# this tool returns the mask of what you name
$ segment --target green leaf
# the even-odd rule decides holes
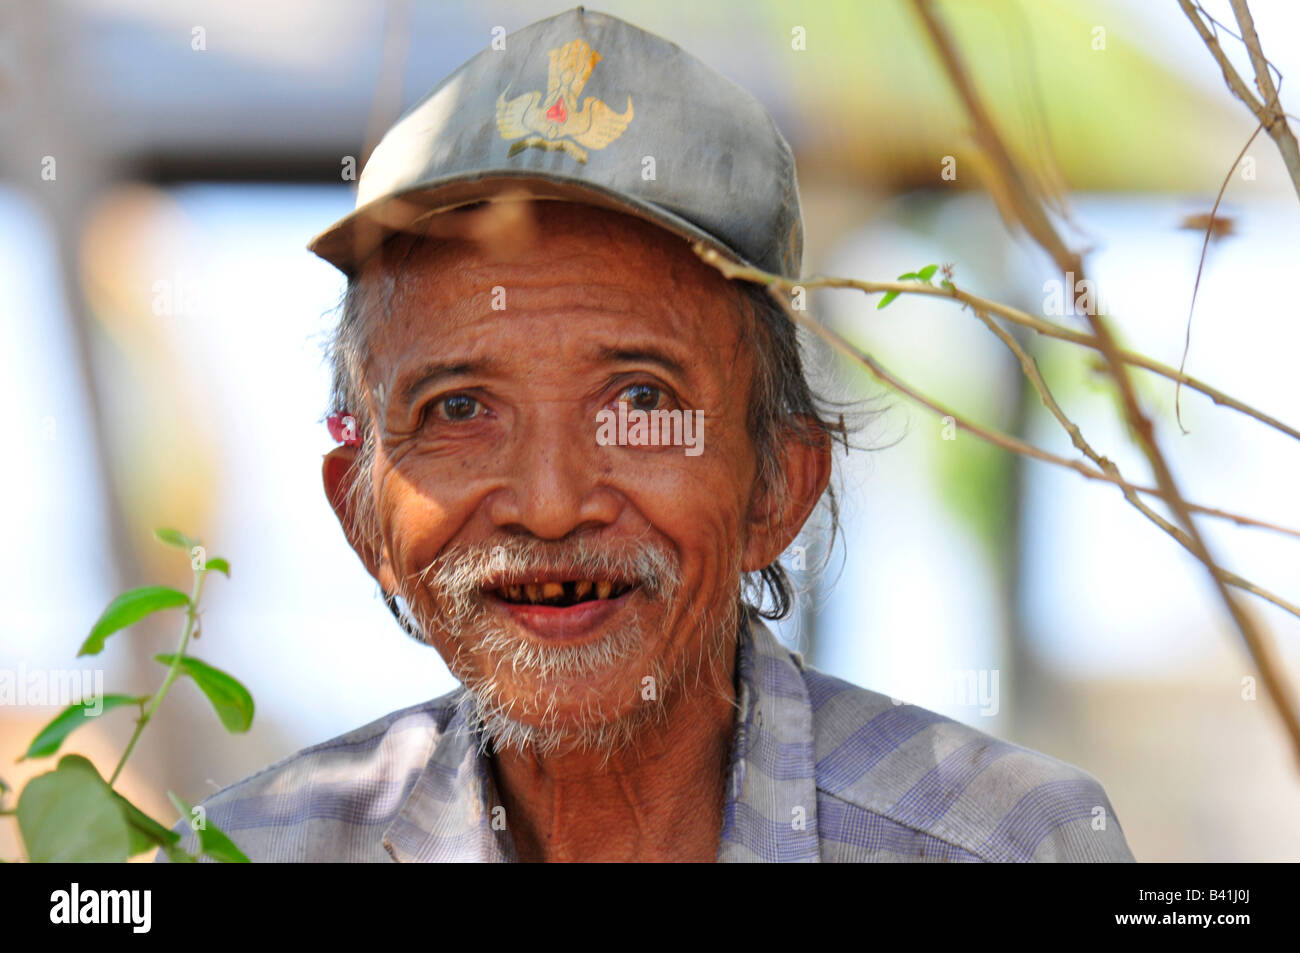
[[[938,264],[932,264],[926,266],[919,272],[917,277],[922,281],[929,282],[938,269]]]
[[[228,561],[223,558],[219,557],[207,560],[205,568],[210,571],[220,571],[229,578],[230,576],[230,567]]]
[[[103,612],[78,652],[77,656],[98,654],[103,649],[105,640],[110,635],[133,624],[151,613],[165,609],[188,605],[190,601],[187,595],[172,588],[160,586],[149,586],[130,590],[116,597]]]
[[[898,276],[897,280],[904,280],[915,279],[920,278],[918,274],[914,272],[908,272]]]
[[[198,832],[201,846],[201,852],[219,862],[226,863],[251,863],[249,859],[228,836],[209,821],[204,828]]]
[[[234,843],[231,839],[214,824],[204,818],[203,826],[196,830],[200,846],[200,853],[208,856],[219,862],[230,863],[250,863],[249,859]],[[169,790],[168,796],[183,818],[193,826],[193,807]]]
[[[162,528],[154,530],[154,534],[157,539],[164,544],[182,549],[188,552],[195,545],[195,541],[191,540],[188,536],[173,529]]]
[[[886,293],[877,306],[877,310],[882,309],[888,305],[899,296],[900,292],[895,291],[891,291]]]
[[[116,694],[72,705],[66,708],[39,732],[19,761],[29,758],[46,757],[53,755],[71,732],[103,713],[124,705],[142,703],[148,696],[132,696]],[[92,714],[91,709],[102,706],[102,710]]]
[[[18,824],[31,862],[124,862],[129,855],[130,839],[127,823],[112,790],[89,761],[81,756],[69,755],[61,759],[57,769],[32,779],[24,789],[17,808]]]
[[[251,725],[254,713],[254,703],[251,695],[243,685],[232,676],[195,658],[187,656],[180,660],[180,672],[191,677],[212,703],[225,728],[234,734],[247,731]],[[154,658],[169,667],[177,657],[173,654],[161,654]]]
[[[955,291],[955,287],[952,281],[946,278],[941,281],[941,286],[950,291]]]
[[[133,856],[160,847],[166,849],[180,842],[180,835],[147,815],[115,791],[114,797],[128,826],[129,848],[129,855]]]

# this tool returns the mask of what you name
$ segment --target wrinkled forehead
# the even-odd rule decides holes
[[[625,280],[653,286],[666,282],[687,283],[705,293],[735,295],[730,282],[698,258],[683,238],[633,216],[575,203],[521,199],[481,203],[431,217],[418,232],[399,234],[384,244],[362,267],[357,280],[367,287],[389,288],[396,293],[427,280],[445,279],[459,271],[480,270],[523,278],[530,269],[588,271],[596,275],[614,268]]]
[[[684,239],[633,216],[582,205],[552,201],[491,202],[433,217],[421,234],[403,234],[389,240],[361,269],[356,284],[371,319],[382,315],[382,328],[371,324],[370,344],[380,346],[382,337],[399,342],[427,333],[431,320],[452,324],[536,300],[543,290],[574,311],[641,313],[664,320],[675,332],[701,336],[700,345],[736,341],[740,288],[698,258]],[[722,326],[711,329],[704,326],[706,317]]]

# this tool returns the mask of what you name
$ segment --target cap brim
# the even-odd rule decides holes
[[[666,229],[691,242],[700,241],[731,262],[748,267],[754,267],[719,239],[683,218],[660,207],[584,181],[539,176],[531,173],[513,174],[496,172],[489,174],[472,174],[422,185],[373,200],[343,218],[311,240],[307,248],[351,277],[357,273],[362,265],[385,241],[399,233],[423,233],[433,215],[485,201],[551,200],[572,202],[629,214]]]

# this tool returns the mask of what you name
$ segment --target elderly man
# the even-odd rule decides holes
[[[512,34],[459,69],[396,123],[367,163],[355,210],[310,246],[349,277],[334,348],[336,448],[323,461],[324,487],[349,541],[408,632],[437,649],[464,687],[299,753],[206,800],[208,816],[255,861],[580,860],[959,861],[1132,859],[1102,786],[1081,770],[815,671],[779,643],[762,621],[788,612],[792,589],[777,559],[829,492],[833,442],[844,428],[822,413],[806,381],[792,324],[760,287],[727,281],[691,249],[698,241],[727,258],[792,277],[800,273],[802,228],[792,154],[756,101],[671,44],[611,17],[575,9]]]

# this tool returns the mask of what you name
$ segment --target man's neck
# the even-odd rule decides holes
[[[492,768],[506,814],[506,823],[521,861],[713,861],[718,851],[736,713],[734,680],[735,652],[727,652],[728,663],[714,681],[678,689],[665,718],[650,722],[631,744],[606,759],[603,753],[573,752],[542,759],[530,753],[505,752],[492,755]]]

